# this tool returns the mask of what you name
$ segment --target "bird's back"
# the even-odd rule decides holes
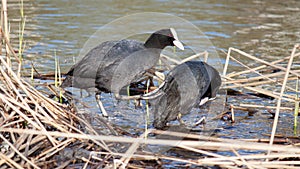
[[[71,68],[67,74],[67,76],[62,85],[62,87],[69,87],[71,86],[79,88],[88,88],[95,87],[95,80],[100,78],[101,79],[110,76],[108,72],[112,72],[113,68],[117,66],[122,60],[132,53],[136,51],[144,49],[143,43],[137,41],[131,40],[122,40],[118,41],[108,41],[101,44],[97,46],[91,50],[78,62],[73,66]]]
[[[123,40],[118,43],[114,45],[114,50],[110,50],[105,57],[102,63],[99,67],[96,74],[96,87],[102,91],[118,92],[124,87],[131,83],[135,82],[149,69],[155,66],[159,59],[160,55],[161,49],[149,49],[144,46],[143,43],[131,40]]]
[[[158,128],[162,128],[168,122],[176,119],[179,113],[186,114],[190,112],[192,108],[199,104],[201,98],[206,92],[209,89],[211,81],[210,72],[214,72],[214,68],[201,61],[189,61],[179,65],[169,72],[165,80],[166,84],[162,89],[164,93],[161,97],[156,100],[154,107],[154,112],[155,116],[154,122],[154,126]]]

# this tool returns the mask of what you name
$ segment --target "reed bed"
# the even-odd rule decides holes
[[[300,152],[299,143],[287,141],[285,145],[277,145],[275,134],[279,114],[281,110],[291,111],[295,109],[294,105],[299,104],[297,83],[300,73],[296,63],[297,59],[300,55],[299,45],[295,45],[291,55],[282,59],[270,62],[257,58],[237,49],[229,48],[223,73],[223,89],[246,90],[263,94],[277,99],[277,105],[271,106],[262,106],[243,104],[231,106],[231,110],[242,108],[268,108],[276,110],[274,121],[273,130],[270,134],[270,139],[260,140],[225,139],[189,133],[156,130],[150,129],[139,135],[130,135],[116,126],[112,126],[98,114],[93,114],[93,118],[100,124],[101,130],[96,129],[84,114],[78,111],[71,101],[66,104],[61,104],[62,94],[58,87],[60,82],[59,76],[59,66],[56,65],[58,72],[55,73],[56,79],[55,85],[47,84],[42,85],[48,90],[38,91],[26,78],[21,76],[21,69],[22,57],[14,52],[16,47],[10,45],[6,10],[6,1],[2,0],[1,25],[1,38],[4,42],[1,46],[5,52],[0,57],[0,169],[13,168],[128,168],[161,167],[170,163],[176,164],[180,167],[199,166],[217,166],[225,168],[298,168],[300,164]],[[184,152],[188,154],[193,154],[193,157],[176,156],[171,153],[152,151],[147,146],[167,147],[168,150]],[[182,61],[172,59],[163,55],[162,60],[170,61],[176,64],[201,57],[207,60],[209,53],[203,52],[192,56]],[[231,61],[239,64],[245,68],[239,72],[230,72]],[[258,64],[251,67],[247,64],[242,62],[242,56]],[[148,135],[165,135],[170,139],[159,139]],[[280,86],[281,91],[271,87],[265,88],[267,84]],[[25,21],[25,16],[22,15],[22,25],[20,30],[24,31]],[[254,151],[259,153],[249,155],[241,152]],[[285,107],[281,106],[282,101],[290,103]],[[222,155],[218,152],[225,152],[232,155]],[[17,64],[16,68],[12,67],[12,62]],[[19,48],[24,50],[22,41]],[[277,70],[273,72],[267,72],[271,69]],[[300,140],[296,136],[293,140]],[[23,41],[22,34],[19,39]],[[238,55],[232,55],[233,51]]]
[[[299,44],[295,44],[294,48],[292,50],[291,55],[286,57],[282,59],[271,62],[266,61],[250,55],[240,50],[233,48],[229,48],[226,59],[226,61],[223,72],[223,75],[225,79],[224,86],[225,89],[232,88],[237,88],[254,92],[272,97],[277,99],[277,103],[275,107],[276,112],[275,114],[271,137],[270,141],[270,145],[274,144],[273,143],[278,121],[280,111],[282,108],[282,100],[286,101],[292,105],[296,108],[299,107],[298,92],[299,69],[299,65],[296,60],[300,55],[299,49]],[[230,61],[236,62],[245,68],[245,70],[238,72],[227,73],[228,66]],[[261,65],[251,68],[242,62],[241,60],[246,58],[251,60],[251,63],[256,63]],[[297,116],[299,110],[295,109],[295,122],[294,133],[297,134]],[[238,53],[241,57],[240,59],[236,59],[238,58],[231,55],[232,51]],[[242,104],[239,106],[254,107],[253,105],[248,105]],[[257,106],[258,109],[260,107],[265,108],[265,106]],[[269,85],[267,90],[265,85]],[[271,152],[269,150],[268,154]],[[277,90],[280,88],[280,91]]]
[[[187,166],[218,166],[226,168],[295,168],[299,165],[300,151],[297,144],[283,145],[276,145],[270,144],[275,139],[264,140],[264,143],[258,143],[251,140],[223,139],[205,136],[177,132],[154,130],[149,130],[139,136],[129,136],[118,133],[114,136],[100,133],[93,128],[91,123],[81,116],[72,105],[66,105],[45,96],[45,94],[37,90],[29,83],[21,77],[18,76],[1,56],[1,91],[0,95],[1,101],[0,106],[1,110],[0,123],[1,156],[0,165],[1,168],[96,168],[142,168],[146,166],[159,167],[168,161],[178,162]],[[181,158],[164,153],[154,153],[144,147],[149,145],[162,146],[166,146],[175,151],[178,150],[196,154],[194,158]],[[231,79],[232,83],[228,80],[224,81],[223,89],[228,86],[243,83],[248,83],[233,77],[232,74],[225,75],[224,79]],[[176,136],[176,139],[158,139],[147,137],[150,134],[170,136]],[[240,154],[239,151],[258,151],[259,153],[248,155]],[[220,155],[216,152],[232,152],[231,156]],[[124,148],[121,150],[117,149],[118,145]],[[267,74],[266,78],[274,77]],[[282,94],[277,97],[284,97]],[[290,69],[285,69],[287,73]],[[293,73],[289,76],[295,76]],[[286,76],[285,84],[288,78]],[[262,90],[256,90],[257,93]],[[258,74],[259,77],[264,75]]]

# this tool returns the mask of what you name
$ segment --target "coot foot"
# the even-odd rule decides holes
[[[177,117],[177,119],[180,124],[180,125],[185,126],[186,126],[184,122],[181,117],[182,117],[182,114],[180,112]]]
[[[101,114],[105,117],[108,117],[108,115],[101,101],[101,92],[96,92],[95,96],[98,106],[99,107],[101,112],[103,113]]]

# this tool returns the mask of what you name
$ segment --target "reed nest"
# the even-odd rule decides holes
[[[218,166],[226,168],[296,168],[300,163],[300,149],[297,144],[279,145],[273,145],[275,133],[271,133],[271,137],[262,143],[254,142],[259,140],[224,139],[177,132],[154,130],[148,130],[139,136],[130,136],[120,133],[116,136],[102,134],[94,129],[91,123],[78,113],[72,105],[61,104],[56,100],[37,90],[23,78],[18,76],[1,56],[0,58],[1,64],[0,71],[1,75],[0,96],[0,145],[1,149],[0,156],[0,168],[142,168],[146,166],[159,167],[163,160],[179,162],[187,166]],[[278,99],[278,104],[275,108],[278,115],[282,108],[279,101],[286,100],[292,104],[299,102],[292,94],[286,94],[285,89],[296,92],[294,87],[286,84],[295,84],[294,81],[299,77],[297,69],[292,69],[294,59],[300,55],[296,50],[300,47],[296,44],[291,55],[280,60],[269,62],[265,61],[233,48],[228,50],[226,63],[223,74],[224,81],[222,88],[246,89],[267,95]],[[174,149],[178,149],[196,154],[196,158],[187,158],[143,151],[142,147],[146,145],[153,145],[170,146]],[[232,55],[233,51],[263,65],[252,68],[244,64]],[[239,72],[233,72],[227,73],[230,68],[229,61],[234,61],[242,65],[246,68]],[[274,83],[282,85],[281,92],[276,92],[272,89],[262,89],[261,84]],[[148,134],[161,134],[169,136],[177,136],[175,140],[147,138]],[[242,155],[238,154],[240,150],[260,151],[260,154]],[[208,57],[208,52],[189,57],[185,61],[202,56]],[[229,156],[217,154],[221,151],[229,151],[235,155]],[[264,70],[271,70],[268,67],[282,70],[263,74]],[[122,151],[115,149],[117,145],[125,145]],[[276,130],[276,115],[273,123]],[[183,61],[172,60],[177,64]],[[290,106],[285,109],[295,109]],[[162,55],[162,59],[168,57]],[[178,137],[182,139],[178,142]]]

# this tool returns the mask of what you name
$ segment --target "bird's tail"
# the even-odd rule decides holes
[[[73,86],[72,83],[73,85],[73,80],[72,76],[67,76],[62,83],[60,87],[65,88],[65,87],[69,87]]]

